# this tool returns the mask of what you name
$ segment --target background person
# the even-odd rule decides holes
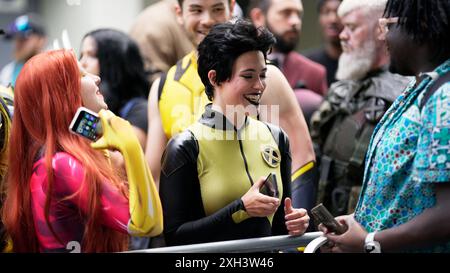
[[[175,12],[176,0],[162,0],[150,5],[138,15],[129,33],[132,38],[136,41],[140,49],[144,61],[145,69],[148,74],[148,80],[151,83],[172,66],[181,58],[194,49],[184,30],[177,21]]]
[[[316,154],[320,161],[320,175],[318,203],[323,203],[330,211],[335,216],[353,212],[360,192],[365,167],[364,160],[372,133],[379,121],[392,103],[406,86],[409,80],[405,78],[387,71],[389,59],[384,42],[378,39],[380,32],[377,20],[382,16],[386,2],[381,0],[344,0],[338,10],[344,28],[340,35],[343,52],[339,59],[338,75],[339,81],[332,85],[324,101],[311,120],[311,134],[316,148]]]
[[[339,57],[342,52],[339,36],[343,28],[342,24],[337,13],[338,8],[342,1],[343,0],[319,0],[317,5],[319,14],[319,23],[324,41],[323,47],[317,48],[304,55],[308,58],[324,66],[327,72],[327,82],[329,86],[336,81],[336,77],[335,77],[338,66],[338,61]]]
[[[5,179],[8,168],[8,149],[9,139],[11,127],[11,114],[9,110],[10,105],[10,101],[6,101],[0,98],[0,212],[2,207],[6,192],[6,186]],[[2,222],[0,218],[0,253],[10,251],[11,246],[8,243],[6,231]],[[7,92],[4,87],[0,86],[0,94]]]
[[[10,85],[14,87],[17,78],[25,62],[35,55],[43,51],[46,45],[47,40],[46,37],[46,32],[40,18],[35,14],[28,14],[17,17],[6,29],[6,39],[13,39],[14,43],[13,56],[14,61],[6,65],[0,72],[0,84],[6,87]]]
[[[110,111],[127,120],[132,124],[135,133],[141,145],[145,150],[148,125],[147,114],[148,105],[147,100],[150,86],[147,80],[141,55],[135,42],[125,33],[111,29],[99,29],[87,33],[83,39],[81,48],[80,63],[87,72],[99,76],[102,80],[100,88]]]
[[[277,40],[270,55],[268,57],[283,73],[288,81],[292,89],[294,89],[298,102],[308,123],[312,113],[317,109],[325,94],[328,88],[326,80],[326,69],[321,65],[316,63],[296,52],[295,49],[299,41],[302,24],[303,10],[303,6],[301,0],[255,0],[250,2],[250,6],[248,10],[248,16],[256,26],[265,26],[274,34]]]

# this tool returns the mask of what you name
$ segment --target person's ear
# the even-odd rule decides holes
[[[216,87],[217,86],[216,81],[216,77],[217,75],[216,70],[211,70],[208,72],[208,76],[209,82],[210,82],[212,86]]]
[[[251,20],[256,27],[261,27],[265,26],[266,17],[265,16],[264,12],[259,8],[254,8],[250,11],[249,15]]]
[[[183,26],[184,24],[183,16],[182,12],[183,12],[182,8],[178,3],[174,5],[175,12],[176,18],[178,23]]]

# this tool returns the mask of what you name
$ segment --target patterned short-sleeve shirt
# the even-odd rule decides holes
[[[420,102],[435,80],[427,75],[417,86],[415,79],[397,99],[386,113],[375,130],[367,154],[363,187],[355,214],[355,219],[370,232],[379,231],[401,225],[413,219],[425,210],[434,206],[436,202],[434,187],[436,183],[450,183],[450,82],[447,82],[437,89],[421,108]],[[415,249],[410,251],[437,252],[450,252],[450,241],[422,249]],[[441,76],[450,70],[450,59],[434,70]]]

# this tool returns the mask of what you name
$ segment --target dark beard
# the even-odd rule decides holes
[[[268,23],[267,25],[267,29],[274,35],[276,39],[276,43],[274,45],[274,49],[278,52],[285,54],[287,54],[295,49],[298,43],[298,40],[292,41],[287,41],[283,39],[283,37],[275,33]]]

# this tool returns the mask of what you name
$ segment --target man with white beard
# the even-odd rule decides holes
[[[352,213],[356,205],[363,177],[364,167],[364,158],[373,130],[380,119],[395,99],[409,82],[406,78],[388,72],[387,67],[389,59],[384,43],[377,39],[381,33],[378,24],[378,19],[382,16],[387,0],[344,0],[337,11],[344,27],[340,35],[343,52],[340,57],[336,77],[339,81],[331,86],[325,99],[319,108],[313,115],[311,121],[311,134],[316,148],[317,162],[320,162],[320,176],[318,198],[318,203],[323,203],[335,216]]]

